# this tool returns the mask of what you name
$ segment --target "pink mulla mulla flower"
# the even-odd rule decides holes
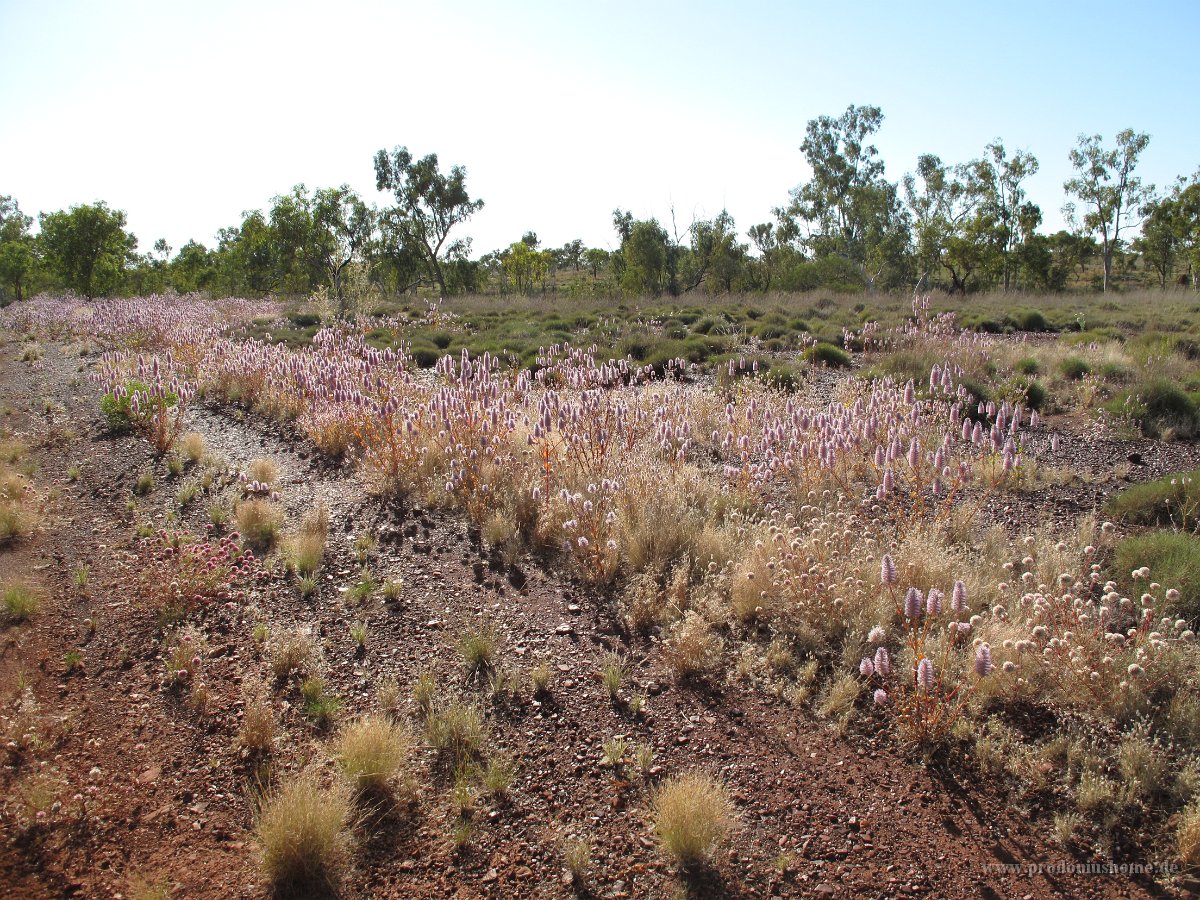
[[[966,611],[967,607],[967,594],[964,582],[960,580],[956,580],[952,592],[951,607],[954,612],[959,613]]]
[[[886,469],[883,478],[881,485],[884,495],[891,493],[894,489],[894,476],[891,469]]]
[[[924,692],[928,693],[931,689],[933,685],[934,673],[933,664],[928,658],[923,657],[918,664],[916,670],[916,682],[918,687]]]
[[[865,678],[869,678],[874,674],[875,670],[873,662],[870,658],[863,658],[860,662],[859,668],[860,674]]]
[[[939,615],[942,609],[943,593],[936,588],[930,588],[926,602],[926,611],[929,616],[935,616]]]
[[[898,580],[898,575],[897,568],[890,554],[886,554],[882,557],[881,564],[881,582],[886,585],[895,585]]]
[[[876,689],[873,695],[874,704],[881,706],[886,704],[888,700],[888,694],[882,689]]]
[[[890,656],[886,648],[878,647],[874,656],[874,669],[882,676],[886,676],[890,674],[891,669]]]
[[[873,644],[882,644],[886,639],[886,633],[882,626],[876,625],[870,631],[868,635],[868,641]]]
[[[990,674],[993,668],[990,647],[988,643],[984,642],[977,647],[974,665],[975,672],[979,677],[984,677]]]
[[[921,593],[914,587],[909,587],[904,598],[903,610],[905,617],[914,620],[919,619],[921,612]]]

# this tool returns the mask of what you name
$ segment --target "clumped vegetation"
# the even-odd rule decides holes
[[[262,848],[262,862],[265,873],[278,889],[295,892],[335,888],[349,866],[353,840],[354,813],[348,788],[338,784],[323,788],[314,772],[306,772],[284,783],[278,791],[262,799],[257,826],[257,835]]]
[[[246,766],[295,768],[297,740],[341,775],[371,816],[413,792],[418,754],[425,753],[456,859],[497,841],[495,828],[536,777],[509,750],[514,730],[530,735],[585,699],[613,721],[574,761],[602,767],[614,807],[646,808],[663,853],[689,877],[716,861],[737,820],[729,785],[696,772],[667,779],[692,728],[718,727],[695,715],[674,744],[659,709],[719,707],[738,692],[763,692],[792,721],[918,766],[935,759],[985,775],[989,790],[1031,803],[1043,832],[1074,852],[1133,858],[1140,838],[1177,842],[1180,861],[1194,859],[1195,741],[1200,739],[1200,679],[1194,630],[1200,619],[1200,553],[1192,471],[1115,491],[1111,473],[1088,474],[1117,526],[1088,519],[1050,529],[1016,517],[1046,483],[1072,493],[1074,431],[1045,426],[1043,415],[1068,416],[1091,427],[1185,442],[1194,436],[1198,359],[1167,334],[1145,342],[1105,319],[1077,332],[1064,304],[1006,312],[996,328],[1045,329],[1036,341],[995,340],[917,296],[889,324],[846,301],[812,297],[810,310],[718,300],[620,310],[607,323],[557,310],[536,322],[563,334],[523,357],[462,353],[466,343],[515,318],[509,310],[433,305],[314,331],[312,341],[231,341],[228,320],[209,326],[204,353],[188,343],[211,305],[199,300],[162,300],[160,379],[251,416],[275,418],[359,475],[397,525],[354,515],[333,524],[322,506],[296,522],[285,519],[276,464],[258,459],[242,472],[206,457],[202,444],[185,435],[173,450],[195,491],[165,529],[146,524],[158,498],[133,501],[142,542],[120,559],[143,600],[163,612],[164,687],[188,716],[212,722],[214,678],[229,662],[211,662],[204,636],[250,647],[251,685],[274,676],[270,689],[247,693],[232,740]],[[613,626],[583,665],[497,617],[504,603],[521,603],[530,565],[567,581],[560,623],[533,621],[566,640],[579,638],[589,615]],[[441,555],[432,520],[462,528],[480,555],[473,571],[489,602],[465,606],[439,564],[400,569],[397,553]],[[127,326],[129,310],[99,306],[91,322],[98,344]],[[434,649],[419,662],[390,642],[416,621]],[[259,598],[284,585],[293,616],[303,609],[305,629]],[[422,373],[411,336],[430,329],[434,372]],[[579,836],[565,865],[582,890],[589,865]],[[123,347],[104,361],[133,378],[139,356]],[[200,536],[179,525],[203,516],[200,495],[218,512]],[[584,351],[575,342],[595,328],[606,341]],[[1134,457],[1116,475],[1141,478]],[[305,870],[275,880],[323,877]],[[30,308],[63,312],[47,299]]]
[[[693,868],[707,862],[728,835],[735,822],[735,811],[724,784],[703,773],[688,772],[669,779],[656,789],[652,801],[654,831],[665,853],[682,868]]]

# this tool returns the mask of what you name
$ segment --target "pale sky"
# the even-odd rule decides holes
[[[977,157],[994,138],[1038,156],[1042,170],[1028,183],[1031,198],[1042,205],[1046,231],[1060,227],[1069,151],[1082,131],[1112,137],[1126,126],[1152,135],[1138,172],[1159,186],[1200,169],[1199,59],[1191,46],[1200,24],[1198,0],[951,2],[611,2],[529,0],[428,2],[88,2],[0,0],[6,74],[0,84],[0,194],[13,194],[28,215],[101,199],[125,212],[144,252],[161,236],[176,249],[191,237],[211,247],[217,231],[301,181],[310,189],[348,183],[372,203],[390,201],[374,187],[373,155],[403,143],[418,157],[436,151],[442,166],[465,165],[468,191],[487,205],[460,232],[474,238],[474,255],[508,245],[532,228],[549,247],[580,237],[590,246],[613,247],[613,207],[669,224],[672,204],[681,235],[692,220],[729,209],[743,235],[809,175],[799,150],[807,120],[854,105],[878,104],[886,117],[875,141],[895,182],[927,151],[953,164]]]

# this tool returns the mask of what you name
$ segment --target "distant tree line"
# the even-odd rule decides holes
[[[964,294],[984,288],[1058,292],[1073,285],[1108,290],[1119,280],[1196,286],[1200,268],[1200,172],[1160,193],[1136,177],[1137,163],[1150,137],[1122,130],[1109,148],[1100,136],[1081,135],[1069,156],[1075,175],[1064,184],[1067,229],[1041,234],[1042,209],[1026,195],[1025,184],[1040,166],[1034,154],[992,141],[977,159],[952,163],[927,153],[897,182],[890,181],[872,139],[885,119],[877,106],[849,106],[841,116],[809,120],[800,149],[813,174],[765,221],[740,232],[727,211],[680,226],[672,212],[670,227],[617,208],[612,217],[616,250],[588,247],[579,239],[556,248],[543,246],[533,230],[506,247],[476,257],[459,227],[484,205],[469,195],[463,166],[442,171],[436,153],[417,159],[403,146],[374,157],[377,190],[391,196],[391,205],[369,204],[347,185],[310,191],[302,184],[273,199],[269,209],[247,211],[239,224],[220,230],[212,248],[191,240],[175,251],[160,239],[143,255],[123,213],[100,202],[39,215],[37,232],[14,198],[0,195],[0,295],[7,303],[47,287],[91,296],[169,290],[257,296],[323,294],[344,313],[364,287],[391,295],[421,290],[443,295],[486,292],[527,294],[552,290],[597,294],[669,294],[767,291],[937,289]]]

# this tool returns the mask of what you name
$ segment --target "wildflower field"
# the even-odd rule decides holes
[[[561,896],[1185,896],[1200,884],[1200,680],[1195,633],[1200,616],[1200,348],[1190,296],[1149,294],[1088,308],[1056,298],[1027,298],[1004,315],[988,302],[953,311],[931,298],[781,296],[755,306],[581,303],[547,312],[523,301],[394,302],[347,321],[304,305],[170,295],[99,301],[40,296],[0,310],[0,582],[3,586],[1,869],[25,896]]]

